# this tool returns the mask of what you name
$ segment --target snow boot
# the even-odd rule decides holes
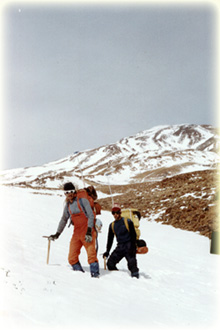
[[[137,272],[133,272],[135,273],[131,273],[131,277],[135,277],[135,278],[139,279],[139,273]]]
[[[75,263],[77,264],[72,265],[72,267],[74,271],[78,271],[85,272],[82,267],[80,263],[80,262]]]
[[[90,268],[91,276],[94,277],[98,278],[99,276],[99,264],[98,262],[94,262],[90,264]]]

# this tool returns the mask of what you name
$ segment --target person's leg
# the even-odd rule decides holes
[[[79,261],[79,255],[81,250],[82,244],[77,235],[73,234],[72,238],[71,238],[69,250],[68,260],[74,271],[75,270],[84,271]]]
[[[109,270],[118,270],[116,266],[116,264],[118,264],[125,255],[125,252],[122,245],[118,245],[114,251],[112,253],[109,258],[107,262],[107,266]]]
[[[131,251],[131,245],[130,242],[127,246],[125,257],[127,261],[128,269],[130,270],[132,278],[133,277],[139,278],[139,270],[137,266],[137,262],[136,255],[135,251]]]
[[[88,259],[88,264],[89,262],[91,275],[93,277],[99,277],[99,266],[96,249],[96,233],[94,229],[92,232],[92,242],[88,243],[88,241],[87,243],[83,237],[83,239],[82,243],[86,250]]]

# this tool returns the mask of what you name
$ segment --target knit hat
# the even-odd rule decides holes
[[[112,207],[112,212],[121,212],[121,208],[119,204],[114,204],[113,209]]]
[[[66,183],[64,185],[64,191],[68,191],[71,190],[75,191],[75,186],[70,182]]]

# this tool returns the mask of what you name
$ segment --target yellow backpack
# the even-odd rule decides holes
[[[129,227],[127,219],[131,219],[132,221],[133,222],[137,237],[137,240],[139,240],[140,234],[139,225],[140,225],[139,221],[140,217],[140,212],[136,209],[122,209],[121,211],[121,215],[124,219],[124,222],[127,229],[129,232]],[[112,225],[111,225],[113,233],[115,234],[114,227],[114,222],[112,222]],[[139,213],[139,218],[138,216]]]
[[[122,217],[131,219],[132,221],[133,222],[137,237],[137,241],[140,237],[140,231],[139,229],[140,223],[139,221],[141,216],[139,211],[136,209],[131,208],[127,209],[122,209],[121,211],[121,215]],[[126,227],[127,229],[127,226]]]

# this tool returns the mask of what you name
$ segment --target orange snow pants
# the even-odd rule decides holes
[[[98,262],[96,250],[96,236],[97,236],[96,232],[94,228],[92,228],[92,242],[89,243],[85,241],[85,237],[87,230],[88,224],[88,220],[78,203],[79,209],[80,207],[81,212],[77,214],[71,214],[71,217],[74,224],[74,230],[73,235],[70,242],[68,260],[71,266],[79,262],[79,257],[82,246],[86,249],[88,259],[88,263],[90,264],[94,262]]]

